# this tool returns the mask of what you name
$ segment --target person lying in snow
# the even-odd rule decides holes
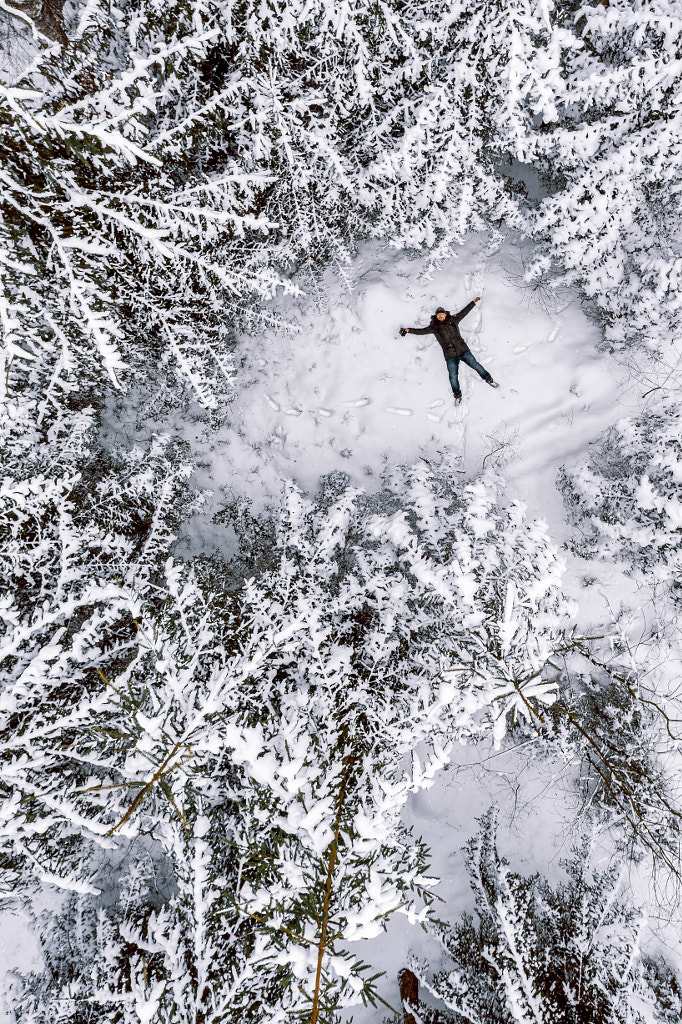
[[[490,374],[474,357],[461,335],[458,324],[474,307],[475,303],[481,300],[477,297],[459,312],[453,315],[442,307],[438,308],[427,327],[419,328],[400,328],[400,335],[404,336],[408,333],[419,335],[434,334],[443,351],[456,404],[460,404],[462,396],[458,378],[458,371],[460,359],[478,372],[482,379],[493,388],[499,387]]]

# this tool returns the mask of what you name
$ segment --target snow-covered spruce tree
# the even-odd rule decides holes
[[[245,1005],[266,1006],[254,1020],[315,1019],[372,997],[372,986],[352,944],[379,931],[388,913],[417,914],[426,888],[425,849],[399,822],[408,794],[428,784],[447,759],[448,744],[492,732],[500,739],[511,715],[534,713],[555,694],[542,677],[543,664],[570,632],[570,610],[559,589],[561,564],[542,524],[527,522],[522,506],[502,507],[490,480],[454,496],[424,468],[397,473],[379,498],[367,498],[338,481],[328,481],[321,500],[312,503],[290,487],[273,522],[277,564],[245,582],[240,592],[205,604],[187,571],[168,565],[164,599],[148,614],[143,605],[135,613],[140,640],[134,653],[116,673],[108,668],[95,714],[71,731],[68,749],[44,733],[34,736],[35,763],[86,762],[91,777],[66,794],[93,834],[132,838],[140,829],[154,836],[175,866],[182,895],[131,928],[111,927],[103,959],[114,967],[105,992],[92,972],[77,973],[78,995],[71,1019],[94,1000],[102,1020],[134,1020],[147,955],[154,952],[154,1005],[148,1019],[173,1022],[200,1011],[206,1020],[241,1020]],[[46,983],[36,1019],[48,1019],[59,990]],[[17,789],[32,766],[19,764]],[[123,965],[134,963],[135,981]]]
[[[102,841],[103,831],[90,822],[73,794],[90,779],[92,752],[103,745],[96,729],[98,708],[109,699],[99,671],[124,665],[142,640],[135,624],[137,601],[154,601],[177,523],[197,506],[198,496],[189,489],[182,449],[161,437],[130,451],[105,451],[97,446],[93,409],[73,410],[41,424],[36,402],[7,398],[0,413],[0,457],[4,473],[0,486],[0,795],[1,841],[10,889],[21,889],[37,877],[72,879],[79,885],[77,863],[86,856],[88,843]],[[67,754],[76,735],[83,746]]]
[[[544,244],[544,255],[529,272],[532,278],[544,271],[558,273],[560,281],[576,283],[597,306],[606,326],[606,338],[612,347],[636,346],[658,350],[679,322],[681,262],[678,243],[682,224],[678,191],[681,168],[678,141],[682,125],[682,74],[676,56],[682,45],[682,11],[678,3],[652,2],[576,4],[573,0],[557,0],[552,17],[576,34],[577,46],[567,51],[562,74],[563,98],[555,124],[542,126],[534,138],[532,161],[550,183],[550,195],[541,202],[530,221],[529,231]]]
[[[576,470],[560,469],[559,483],[569,513],[580,534],[572,545],[578,553],[592,557],[625,559],[635,571],[645,571],[651,579],[670,585],[673,597],[678,594],[682,560],[682,444],[680,440],[681,415],[678,405],[670,403],[656,411],[646,412],[635,418],[622,419],[604,435],[591,453],[587,466]]]
[[[553,886],[539,875],[526,877],[511,871],[496,849],[496,814],[493,808],[481,820],[481,833],[468,842],[468,869],[475,895],[477,920],[466,914],[460,923],[432,928],[452,964],[429,977],[426,966],[415,959],[411,965],[426,989],[447,1007],[449,1013],[419,1007],[420,1020],[433,1024],[446,1020],[461,1024],[636,1024],[675,1022],[682,1011],[682,995],[678,981],[666,966],[643,956],[639,945],[643,918],[625,899],[618,864],[603,871],[591,869],[589,843],[585,842],[564,865],[569,880]]]
[[[413,697],[415,718],[384,723],[372,749],[345,756],[352,746],[338,723],[339,689],[323,688],[309,715],[303,713],[306,698],[293,687],[281,695],[277,716],[258,706],[259,693],[279,660],[288,665],[292,648],[306,656],[306,621],[274,617],[265,631],[233,615],[233,656],[215,650],[205,608],[186,573],[168,567],[167,601],[152,621],[138,616],[139,654],[103,693],[97,717],[74,719],[73,743],[58,754],[65,763],[86,761],[91,778],[62,795],[61,817],[69,824],[63,805],[69,797],[94,835],[132,837],[141,829],[154,837],[174,868],[179,894],[154,917],[150,903],[104,928],[107,944],[99,947],[92,937],[55,982],[47,978],[33,1019],[47,1019],[55,1009],[62,1019],[77,1019],[85,1005],[97,1005],[101,1020],[138,1020],[140,992],[155,993],[155,1020],[289,1020],[296,1008],[326,1007],[330,988],[334,999],[355,999],[363,984],[361,965],[337,947],[341,921],[344,939],[376,933],[382,915],[400,907],[406,912],[423,885],[424,849],[397,825],[397,814],[412,786],[422,785],[437,765],[417,766],[391,782],[386,767],[406,760],[440,706],[437,699],[422,711]],[[74,1002],[65,1004],[61,978],[73,980]],[[267,594],[255,597],[256,607],[267,601]],[[142,985],[149,975],[157,988]]]
[[[389,89],[368,106],[373,124],[371,159],[362,175],[363,190],[375,204],[375,232],[403,245],[434,245],[462,239],[468,230],[488,229],[491,223],[508,229],[524,227],[526,215],[499,169],[510,159],[529,160],[536,124],[554,121],[560,94],[563,49],[575,45],[569,33],[550,26],[551,3],[491,2],[481,5],[462,0],[446,5],[436,4],[400,12],[410,27],[398,36],[405,56],[396,69],[384,79]]]
[[[229,342],[241,310],[271,296],[280,280],[268,267],[269,253],[258,241],[268,234],[268,220],[253,213],[265,183],[258,174],[250,175],[226,148],[207,165],[195,151],[183,151],[183,128],[205,101],[198,84],[211,42],[220,32],[220,9],[202,15],[198,4],[179,4],[150,20],[144,4],[116,7],[95,2],[84,7],[75,39],[67,47],[46,49],[15,85],[0,88],[0,131],[1,165],[0,238],[6,255],[1,268],[0,307],[3,329],[3,378],[7,373],[14,388],[20,388],[25,361],[41,357],[45,368],[43,387],[56,391],[99,378],[102,372],[117,386],[125,365],[140,375],[159,361],[176,369],[204,405],[211,406],[232,375]]]
[[[500,504],[499,482],[492,476],[470,485],[460,494],[453,492],[447,467],[438,480],[425,464],[408,469],[398,468],[385,474],[385,490],[373,498],[348,488],[343,473],[326,478],[319,500],[310,505],[291,489],[286,512],[278,512],[271,521],[271,546],[296,560],[286,573],[287,602],[298,600],[292,580],[305,581],[310,573],[327,579],[336,602],[339,583],[347,574],[348,584],[340,593],[344,600],[358,599],[350,585],[363,591],[362,621],[369,625],[380,609],[392,626],[389,636],[376,635],[377,650],[396,657],[408,654],[433,675],[443,670],[463,685],[489,686],[492,679],[506,694],[495,717],[495,731],[504,736],[507,715],[513,707],[522,715],[531,710],[535,696],[549,696],[542,670],[553,651],[563,649],[571,631],[572,606],[560,592],[563,565],[542,521],[527,521],[525,506],[517,501],[506,507]],[[266,580],[281,580],[282,562],[272,569],[272,555],[257,545],[251,567],[260,586]],[[251,521],[238,516],[234,521],[238,534],[252,531]],[[411,639],[401,643],[397,623]],[[317,537],[321,532],[329,548],[321,548]],[[333,513],[336,525],[328,523]]]
[[[243,3],[180,4],[162,11],[146,0],[140,0],[119,27],[129,25],[134,50],[144,58],[164,39],[190,40],[180,68],[163,63],[164,91],[146,125],[145,154],[162,159],[166,176],[174,174],[175,194],[203,201],[207,209],[221,203],[229,169],[233,190],[254,183],[248,208],[276,225],[282,260],[289,256],[300,264],[345,257],[356,239],[369,234],[407,246],[461,238],[470,227],[481,227],[491,219],[520,226],[523,218],[494,167],[501,155],[523,155],[537,115],[553,119],[562,49],[574,44],[566,30],[550,32],[549,5],[532,6],[525,0],[490,4],[484,13],[467,2],[375,6],[365,0],[348,3]],[[244,245],[235,244],[231,257],[235,262],[264,259],[258,239],[247,234]],[[148,191],[160,184],[159,174],[144,168]],[[153,196],[140,190],[132,207],[148,202],[151,214]],[[165,194],[158,197],[166,210],[170,201]],[[191,174],[186,184],[175,179]]]
[[[165,1021],[180,1024],[241,1021],[251,1024],[263,1021],[293,1019],[282,1015],[290,1005],[285,967],[261,961],[270,939],[234,907],[234,890],[239,887],[243,863],[234,844],[234,816],[228,806],[212,811],[212,829],[206,830],[206,818],[198,819],[192,839],[165,825],[163,844],[151,843],[146,857],[132,851],[126,856],[126,871],[117,878],[118,898],[101,906],[101,901],[72,894],[61,911],[39,922],[45,968],[16,982],[16,1018],[19,1023],[54,1020],[55,1024],[76,1024],[85,1018],[131,1024]],[[170,888],[159,885],[159,869],[174,871],[174,882]]]
[[[468,229],[485,227],[491,220],[519,227],[524,220],[495,164],[510,154],[523,158],[537,117],[554,119],[562,49],[575,43],[565,30],[550,31],[549,4],[491,2],[482,8],[467,1],[375,5],[364,0],[342,3],[297,0],[283,7],[265,0],[232,11],[233,35],[216,43],[214,79],[225,95],[225,131],[233,134],[249,168],[257,165],[273,174],[275,181],[267,208],[274,220],[287,230],[293,258],[303,262],[331,255],[343,256],[343,246],[366,234],[404,246],[430,246],[462,238]],[[240,104],[240,119],[231,120],[235,102]]]

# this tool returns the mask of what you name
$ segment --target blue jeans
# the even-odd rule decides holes
[[[478,373],[484,381],[489,382],[492,380],[491,374],[478,362],[469,350],[459,357],[453,357],[446,360],[451,385],[455,397],[460,397],[461,393],[458,376],[458,369],[460,360],[464,362]]]

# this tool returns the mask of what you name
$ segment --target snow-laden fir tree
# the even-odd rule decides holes
[[[563,95],[556,123],[542,126],[533,142],[533,161],[544,174],[551,194],[540,203],[529,228],[544,244],[545,254],[529,272],[531,277],[544,269],[559,274],[562,281],[576,283],[599,308],[611,347],[633,346],[659,350],[680,319],[680,269],[679,239],[682,226],[679,197],[680,157],[678,141],[682,124],[682,75],[677,57],[682,43],[682,8],[679,3],[653,2],[578,4],[561,0],[555,6],[554,17],[575,34],[574,46],[568,51],[561,78]]]
[[[102,748],[102,737],[96,730],[99,708],[109,700],[100,671],[124,665],[141,641],[135,622],[136,601],[154,598],[177,524],[200,502],[187,484],[189,470],[180,447],[162,436],[129,451],[106,450],[97,445],[94,409],[86,408],[40,423],[36,401],[6,400],[0,416],[0,457],[3,467],[0,497],[0,680],[2,844],[10,889],[20,889],[40,877],[78,887],[78,866],[88,843],[111,845],[98,825],[82,812],[76,792],[90,779],[92,751]],[[80,750],[63,759],[76,740]]]
[[[643,955],[641,946],[644,918],[629,902],[623,886],[623,868],[617,864],[600,871],[592,867],[590,845],[586,841],[564,865],[568,880],[551,886],[540,874],[528,877],[512,871],[496,849],[496,811],[492,808],[481,820],[481,832],[467,843],[468,869],[476,901],[476,918],[466,913],[460,923],[431,928],[446,954],[449,965],[430,974],[425,964],[416,959],[411,964],[424,986],[448,1011],[420,1008],[420,1019],[431,1024],[447,1020],[458,1024],[667,1024],[678,1019],[682,1009],[682,994],[678,980],[666,965]]]
[[[250,150],[260,167],[265,161],[276,177],[270,208],[273,218],[288,229],[293,252],[305,260],[328,254],[343,256],[342,245],[366,234],[404,246],[434,246],[462,238],[467,231],[495,221],[518,227],[524,219],[496,168],[500,155],[524,158],[536,117],[554,119],[562,50],[574,44],[566,30],[552,30],[549,4],[532,5],[525,0],[479,6],[463,0],[453,3],[385,4],[378,8],[364,0],[348,3],[300,2],[283,7],[271,2],[248,5],[234,22],[236,43],[217,42],[216,54],[224,89],[237,90],[253,135]],[[249,71],[260,66],[264,71],[247,85],[232,72],[235,52]]]
[[[579,553],[602,558],[622,558],[636,570],[643,571],[652,579],[670,585],[672,595],[676,597],[682,568],[682,445],[680,441],[680,409],[675,403],[665,403],[657,410],[643,412],[639,416],[622,419],[603,436],[591,454],[586,467],[570,470],[562,467],[559,479],[569,513],[580,533],[573,545]]]
[[[239,1020],[247,1002],[270,1007],[258,1019],[284,1021],[372,998],[372,987],[355,943],[378,932],[391,912],[418,916],[429,886],[423,845],[406,831],[399,816],[409,794],[429,784],[455,742],[492,733],[499,741],[511,716],[537,714],[556,694],[542,667],[571,631],[571,608],[560,593],[561,564],[543,525],[527,521],[522,506],[503,507],[490,480],[455,496],[423,468],[397,474],[380,500],[368,498],[338,482],[329,482],[317,504],[290,487],[274,523],[276,559],[234,595],[204,600],[189,572],[170,563],[146,600],[127,587],[120,598],[136,625],[134,646],[98,658],[100,688],[69,710],[47,704],[55,666],[70,657],[56,632],[41,663],[41,712],[15,684],[11,690],[23,730],[10,743],[6,784],[17,806],[8,816],[20,843],[29,829],[53,828],[55,836],[82,834],[92,843],[130,842],[141,830],[157,840],[160,852],[172,862],[183,895],[129,928],[111,917],[106,945],[83,962],[101,956],[112,969],[106,992],[91,969],[79,974],[75,1016],[85,1001],[96,1001],[101,1020],[135,1020],[146,954],[157,954],[148,1020],[176,1021],[199,1005],[206,1019]],[[35,1020],[52,1016],[60,986],[43,983]],[[30,819],[18,811],[30,792]],[[78,880],[94,884],[80,864]],[[134,964],[136,980],[120,966]],[[181,908],[191,895],[192,912]]]
[[[242,309],[255,307],[272,295],[280,280],[269,267],[267,252],[257,241],[270,230],[267,218],[253,213],[267,180],[244,170],[243,163],[223,147],[215,160],[186,148],[187,127],[207,99],[201,88],[201,73],[214,38],[222,32],[221,8],[201,12],[202,5],[180,4],[151,19],[144,4],[120,10],[104,2],[85,5],[73,41],[66,47],[44,49],[15,85],[0,87],[0,131],[1,165],[0,236],[5,254],[0,271],[0,322],[3,328],[3,375],[15,390],[22,386],[25,362],[39,360],[43,368],[41,384],[54,398],[103,374],[118,387],[126,366],[141,375],[159,360],[177,370],[205,406],[212,406],[232,376],[229,339]]]

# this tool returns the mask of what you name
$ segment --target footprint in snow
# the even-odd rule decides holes
[[[441,398],[435,400],[429,404],[429,409],[433,409],[441,407],[444,403],[444,400]]]
[[[402,408],[396,407],[385,407],[385,411],[389,413],[394,415],[405,416],[410,416],[413,414],[411,409]]]
[[[300,416],[302,412],[302,407],[294,407],[292,408],[285,409],[285,414],[291,416]]]
[[[265,398],[269,406],[275,411],[280,411],[280,405],[270,396],[266,392]]]
[[[348,401],[343,403],[345,405],[350,405],[354,407],[363,407],[371,404],[371,398],[364,397],[357,400]]]
[[[323,407],[319,407],[316,411],[319,416],[326,417],[332,417],[332,411]]]
[[[526,345],[521,345],[514,347],[513,350],[512,350],[514,354],[519,354],[527,350],[528,346]]]
[[[433,413],[427,413],[426,415],[429,420],[436,423],[440,423],[442,421],[442,417],[437,415]]]

